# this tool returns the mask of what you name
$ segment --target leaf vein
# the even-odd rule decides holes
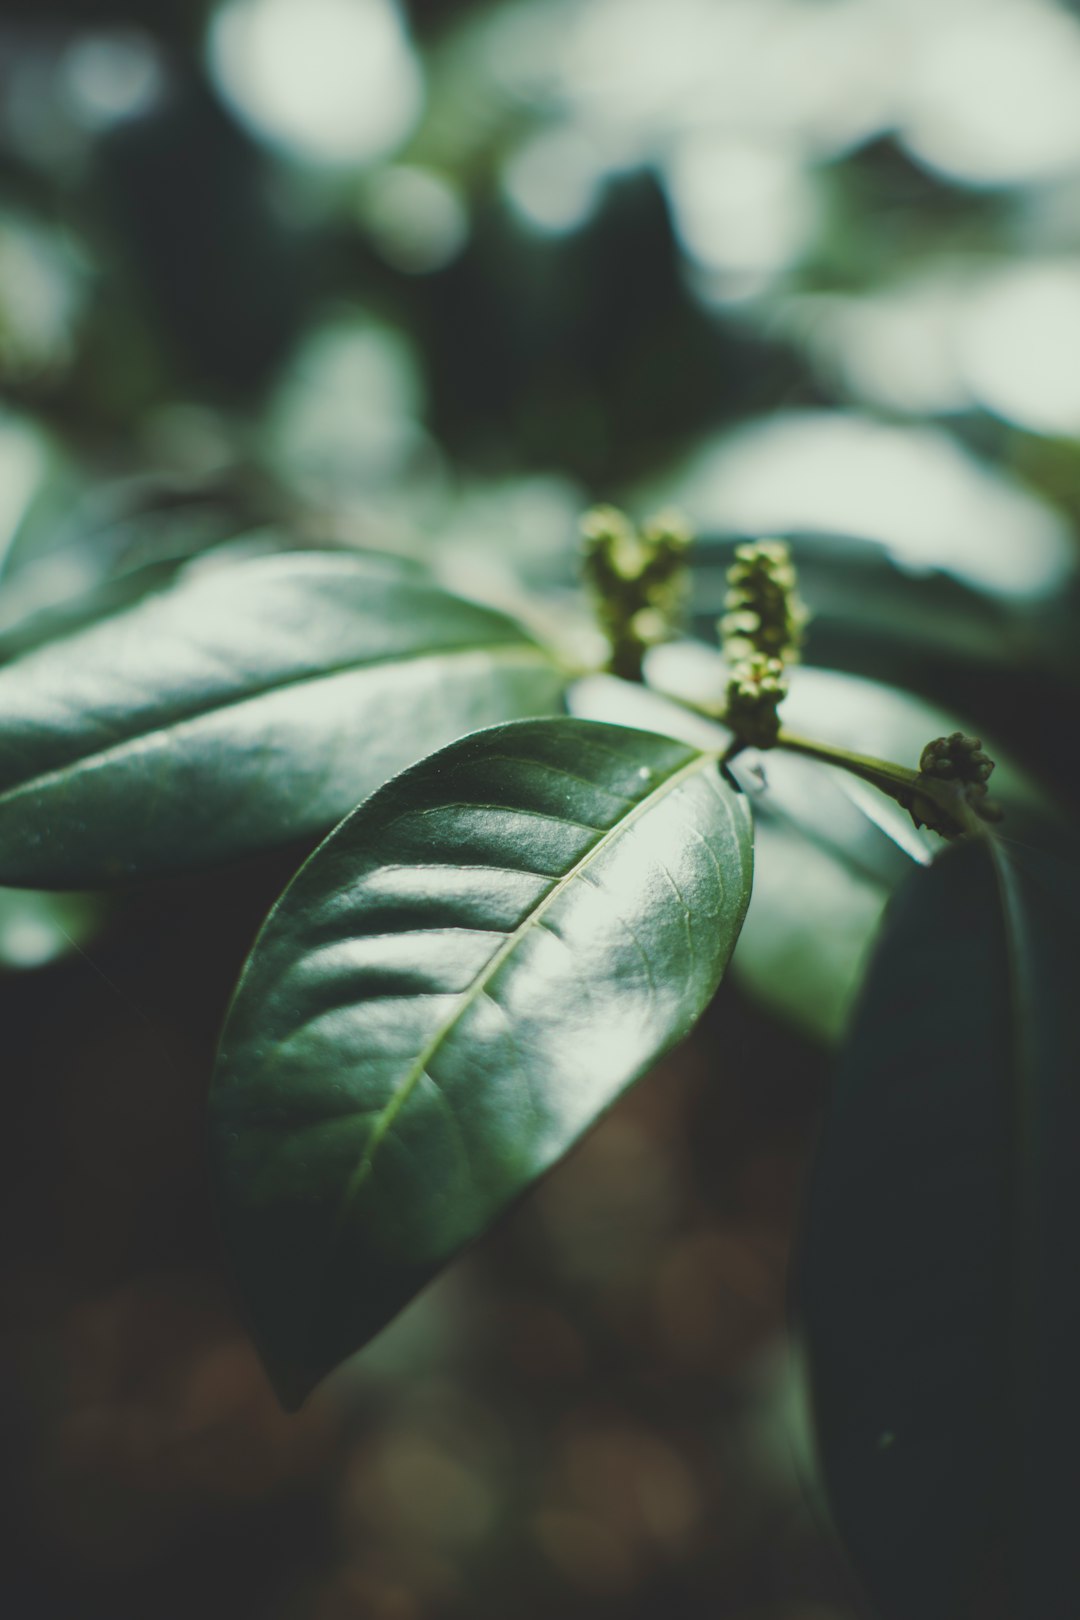
[[[429,1039],[393,1093],[379,1117],[361,1159],[345,1191],[339,1218],[342,1222],[371,1169],[377,1149],[426,1068],[474,1001],[486,990],[493,977],[531,927],[535,925],[575,879],[585,873],[592,862],[657,803],[695,775],[716,765],[716,754],[698,753],[664,778],[615,825],[607,829],[590,829],[600,834],[582,854],[568,872],[559,877],[530,914],[507,937],[479,971],[468,989],[460,993],[460,1004],[456,1012]],[[647,975],[655,994],[651,965],[645,955]],[[640,951],[641,943],[629,929]],[[626,927],[626,919],[615,913]]]
[[[306,671],[238,693],[232,691],[198,707],[155,722],[145,730],[136,731],[91,752],[75,756],[0,789],[0,806],[13,802],[26,793],[46,790],[80,773],[122,760],[125,755],[165,737],[171,743],[182,733],[193,728],[212,715],[251,704],[293,688],[322,683],[344,674],[380,669],[401,663],[416,664],[484,653],[497,660],[551,663],[541,649],[531,647],[527,642],[513,643],[500,641],[441,648],[424,653],[407,652],[377,659],[343,661],[314,672]]]

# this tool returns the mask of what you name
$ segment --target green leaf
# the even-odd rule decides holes
[[[755,898],[741,934],[733,966],[736,981],[758,1002],[820,1045],[835,1045],[845,1031],[864,960],[878,927],[889,893],[884,883],[855,867],[781,817],[761,815],[755,819]]]
[[[339,553],[297,553],[257,557],[229,567],[193,571],[171,588],[68,638],[47,644],[0,670],[0,883],[42,887],[86,887],[220,861],[294,838],[323,832],[392,774],[451,739],[501,720],[550,711],[560,703],[562,678],[549,657],[506,616],[445,594],[415,569],[381,558]]]
[[[1079,1216],[1075,1148],[1080,1136],[1080,1032],[1075,1009],[1080,970],[1080,867],[1016,845],[979,838],[913,875],[892,903],[836,1084],[811,1183],[795,1290],[808,1348],[822,1461],[836,1521],[871,1595],[884,1615],[901,1620],[1063,1620],[1074,1615],[1080,1576],[1074,1520],[1076,1458],[1080,1435],[1076,1371],[1080,1355],[1080,1302],[1074,1257]]]
[[[298,1403],[319,1378],[373,1335],[465,1244],[484,1231],[518,1194],[562,1156],[619,1094],[691,1028],[717,988],[742,921],[751,882],[751,825],[744,803],[723,781],[714,755],[650,734],[568,718],[497,727],[451,746],[384,787],[330,836],[287,889],[252,951],[224,1031],[211,1108],[216,1179],[225,1238],[262,1352],[284,1401]]]

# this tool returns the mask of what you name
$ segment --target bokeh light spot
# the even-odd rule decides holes
[[[365,188],[358,207],[361,220],[370,232],[383,259],[393,267],[412,274],[430,273],[450,263],[462,249],[468,236],[468,218],[459,194],[444,178],[430,171],[406,165],[392,165],[375,172]]]
[[[123,120],[148,113],[161,96],[165,83],[163,64],[154,42],[145,35],[133,31],[113,34],[91,34],[75,41],[66,51],[62,66],[63,94],[76,121],[89,130],[97,131]]]
[[[256,134],[280,145],[301,159],[330,164],[363,163],[393,150],[413,128],[422,103],[422,74],[396,6],[387,0],[282,0],[230,0],[212,20],[207,43],[210,72],[231,105]]]
[[[683,506],[697,526],[756,534],[812,532],[842,534],[883,543],[900,563],[914,570],[942,568],[985,590],[1021,596],[1042,596],[1059,586],[1072,566],[1072,546],[1063,520],[1033,494],[977,459],[946,433],[931,428],[897,427],[847,412],[785,412],[744,426],[705,449],[684,472],[677,485]]]
[[[972,303],[963,326],[962,349],[966,373],[973,392],[989,409],[1037,433],[1080,437],[1080,265],[1072,262],[1022,265],[1004,271],[992,278]]]
[[[971,0],[948,7],[935,6],[906,80],[897,87],[907,92],[907,112],[903,122],[907,144],[920,159],[965,182],[976,184],[1021,183],[1063,172],[1080,164],[1080,98],[1075,90],[1080,72],[1080,26],[1058,6],[1039,0]]]
[[[569,233],[586,223],[594,211],[600,194],[604,170],[597,154],[585,136],[571,128],[557,128],[535,135],[510,156],[503,170],[503,186],[510,202],[521,217],[534,228],[553,234]]]

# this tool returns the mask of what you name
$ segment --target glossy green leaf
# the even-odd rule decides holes
[[[219,861],[296,837],[322,833],[389,776],[445,742],[495,722],[557,708],[563,681],[549,658],[513,621],[487,608],[449,596],[416,570],[386,559],[342,553],[296,553],[262,557],[184,576],[176,585],[61,641],[51,642],[0,670],[0,882],[36,886],[90,886]]]
[[[384,787],[329,837],[289,887],[255,944],[225,1028],[211,1107],[216,1176],[225,1239],[257,1338],[284,1400],[295,1403],[326,1372],[379,1330],[436,1271],[564,1153],[625,1088],[690,1029],[716,990],[742,921],[751,883],[750,816],[709,753],[649,733],[561,718],[493,728],[449,747]]]
[[[836,1521],[873,1599],[889,1620],[1064,1620],[1076,1614],[1080,1556],[1073,1520],[1080,1425],[1076,1370],[1080,1354],[1080,1299],[1074,1258],[1080,1214],[1076,1159],[1080,1130],[1080,868],[1016,844],[980,840],[961,846],[911,878],[892,903],[841,1067],[811,1183],[795,1295],[807,1341],[821,1455]]]

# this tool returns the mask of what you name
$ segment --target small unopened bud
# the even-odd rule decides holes
[[[934,739],[923,748],[919,763],[919,771],[929,790],[931,784],[949,785],[954,790],[960,806],[966,806],[984,821],[999,821],[1004,813],[1000,805],[988,797],[988,780],[996,764],[983,750],[981,740],[957,731],[946,737]],[[945,837],[955,837],[966,830],[962,816],[952,812],[930,791],[916,792],[911,802],[911,812],[917,826],[925,825]]]
[[[994,768],[994,762],[983,752],[981,739],[970,737],[958,731],[949,736],[936,739],[926,745],[920,758],[919,769],[925,774],[948,780],[955,780],[973,784],[986,782]]]

